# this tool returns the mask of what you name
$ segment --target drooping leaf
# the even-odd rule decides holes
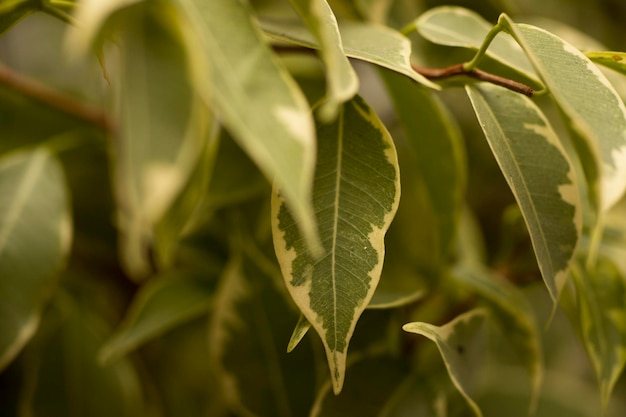
[[[238,143],[255,162],[269,179],[273,179],[280,188],[298,222],[298,226],[312,250],[319,254],[319,241],[316,234],[314,219],[310,198],[315,160],[315,139],[313,122],[306,99],[284,68],[278,64],[256,25],[250,18],[248,11],[241,1],[220,1],[178,0],[201,44],[200,56],[208,60],[210,80],[197,86],[204,95],[210,98],[221,118]]]
[[[319,392],[310,414],[311,417],[341,417],[350,415],[362,417],[376,417],[384,415],[386,410],[393,406],[394,399],[400,391],[404,382],[409,376],[409,371],[406,363],[391,357],[382,355],[377,357],[361,358],[349,367],[345,387],[340,396],[333,395],[330,383],[326,384]]]
[[[487,335],[486,322],[486,313],[482,310],[473,310],[459,316],[450,322],[440,327],[426,323],[416,322],[405,324],[402,330],[422,335],[436,343],[452,381],[455,386],[465,399],[476,416],[481,417],[482,413],[474,398],[476,394],[476,379],[483,361],[471,359],[474,354],[484,355]]]
[[[536,409],[539,398],[543,377],[543,363],[540,343],[541,337],[536,325],[531,307],[527,301],[517,289],[503,280],[499,280],[492,276],[485,269],[460,267],[454,269],[453,276],[482,296],[493,311],[492,316],[506,334],[509,345],[516,353],[519,360],[527,372],[530,379],[530,399],[529,410],[532,414]]]
[[[573,274],[579,307],[577,320],[584,343],[599,380],[603,410],[607,409],[612,391],[626,364],[626,284],[624,277],[615,265],[607,258],[601,257],[591,271],[583,265],[577,265]]]
[[[626,108],[624,103],[603,74],[588,58],[573,46],[547,31],[530,25],[514,23],[507,15],[501,15],[499,22],[519,43],[557,103],[569,120],[571,127],[584,143],[578,143],[578,152],[583,164],[593,199],[601,211],[606,211],[620,199],[626,190],[626,120]]]
[[[291,0],[291,3],[316,39],[320,49],[320,54],[326,66],[328,91],[327,96],[327,102],[320,110],[325,119],[331,120],[335,117],[341,104],[354,96],[357,92],[359,84],[358,78],[344,52],[341,37],[335,16],[326,0]]]
[[[388,27],[364,23],[348,22],[342,22],[339,27],[344,51],[347,56],[353,58],[372,63],[402,74],[416,81],[421,84],[437,90],[441,88],[413,69],[410,62],[411,48],[410,41],[399,33]],[[300,25],[290,21],[273,21],[265,20],[260,23],[269,36],[279,41],[286,42],[304,47],[316,49],[320,47],[313,36]]]
[[[20,400],[20,409],[26,416],[43,417],[53,415],[73,417],[84,416],[102,417],[112,415],[123,417],[131,417],[144,414],[143,392],[139,377],[131,362],[124,357],[112,365],[104,366],[98,363],[97,356],[98,349],[110,334],[110,326],[96,309],[91,299],[93,294],[83,294],[83,299],[78,299],[64,291],[59,291],[42,324],[42,330],[25,352],[24,360],[25,374],[23,394]]]
[[[454,6],[440,6],[429,10],[418,17],[415,22],[415,27],[422,36],[431,42],[442,45],[475,49],[479,49],[487,35],[493,26],[474,11],[465,8]],[[509,37],[503,36],[498,36],[491,43],[486,53],[487,56],[511,68],[532,80],[538,81],[538,78],[532,66],[517,43]]]
[[[497,86],[485,85],[467,86],[467,92],[492,151],[518,203],[527,226],[542,275],[552,299],[556,301],[565,282],[570,263],[581,234],[581,207],[579,193],[571,164],[556,135],[544,115],[529,98]]]
[[[218,277],[208,277],[204,274],[174,270],[152,279],[141,288],[130,307],[123,321],[115,333],[102,349],[100,355],[101,360],[106,362],[124,355],[146,342],[166,332],[172,328],[207,312],[213,302],[214,288]]]
[[[606,51],[607,52],[588,52],[584,54],[592,61],[612,69],[622,74],[626,75],[626,53],[622,52]]]
[[[358,319],[372,297],[380,277],[384,255],[384,236],[398,206],[400,189],[398,166],[394,145],[387,131],[369,106],[359,96],[345,104],[334,124],[318,124],[318,162],[314,184],[313,200],[325,255],[316,259],[306,247],[280,194],[274,190],[272,205],[272,225],[275,249],[287,287],[295,302],[322,339],[326,350],[334,391],[338,394],[343,383],[348,345]]]
[[[27,0],[6,0],[0,6],[0,35],[2,35],[22,19],[39,9],[39,1]]]
[[[39,148],[32,151],[9,154],[0,159],[0,300],[0,370],[12,361],[37,330],[43,307],[57,285],[56,274],[69,252],[71,233],[70,208],[61,166],[45,149]]]
[[[275,286],[278,277],[269,276],[246,257],[236,255],[228,264],[221,280],[210,325],[210,356],[221,373],[224,396],[232,411],[238,415],[284,417],[306,415],[312,403],[315,379],[311,346],[305,344],[292,353],[287,353],[284,348],[297,314],[286,302],[284,295]]]
[[[393,102],[403,128],[413,162],[424,182],[428,197],[436,214],[436,221],[441,258],[445,259],[449,254],[456,235],[456,230],[460,215],[466,179],[466,164],[462,140],[459,129],[442,102],[430,91],[411,82],[406,78],[385,70],[380,70]]]

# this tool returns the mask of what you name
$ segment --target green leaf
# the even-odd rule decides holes
[[[69,253],[72,229],[71,225],[69,200],[65,187],[65,179],[60,165],[43,147],[32,151],[9,154],[0,159],[0,300],[0,329],[0,370],[12,361],[34,334],[39,324],[42,309],[57,285],[56,274]]]
[[[343,417],[347,416],[374,417],[386,415],[385,411],[394,406],[394,400],[409,375],[407,364],[400,360],[385,355],[373,357],[365,357],[350,365],[345,387],[340,396],[333,395],[330,383],[326,384],[319,392],[313,408],[310,413],[310,417]]]
[[[596,199],[600,210],[606,211],[622,197],[626,189],[626,107],[617,93],[598,68],[576,48],[554,35],[542,29],[527,24],[515,24],[507,15],[501,15],[499,22],[517,41],[522,47],[557,103],[568,118],[573,130],[586,142],[579,145],[579,151],[592,192],[596,194]],[[593,158],[596,158],[596,167],[593,166]],[[580,154],[591,151],[591,155]]]
[[[317,41],[320,48],[320,55],[326,65],[328,92],[327,97],[327,102],[320,110],[327,121],[335,118],[341,104],[350,99],[357,93],[359,84],[358,78],[344,52],[337,22],[332,10],[326,0],[291,0],[291,4],[296,10]]]
[[[474,11],[465,8],[454,6],[440,6],[429,10],[418,17],[414,23],[420,35],[432,42],[441,45],[475,49],[479,49],[487,35],[493,26]],[[538,78],[532,66],[517,43],[509,37],[500,36],[494,39],[485,55],[513,69],[528,78],[538,82]]]
[[[0,35],[2,35],[21,20],[30,14],[40,9],[39,1],[25,0],[5,0],[0,6]]]
[[[353,22],[342,22],[339,27],[344,51],[347,56],[353,58],[372,63],[402,74],[428,87],[439,90],[440,87],[415,71],[410,64],[411,45],[409,40],[396,31],[385,26]],[[261,22],[263,30],[273,39],[309,48],[316,49],[320,47],[313,36],[300,25],[289,21],[273,21],[265,20]]]
[[[301,341],[307,333],[311,326],[305,316],[301,314],[289,340],[287,350],[288,353],[293,351]]]
[[[119,33],[120,66],[119,75],[113,69],[111,79],[117,91],[115,107],[120,121],[115,158],[115,182],[119,211],[119,221],[122,228],[122,253],[124,264],[131,276],[138,278],[145,277],[150,271],[149,248],[155,224],[162,218],[190,177],[207,138],[205,131],[207,123],[199,113],[201,108],[193,89],[188,74],[189,69],[185,64],[187,56],[178,30],[165,20],[166,10],[153,11],[147,7],[118,29]]]
[[[203,95],[211,98],[221,118],[238,143],[257,164],[267,177],[274,180],[286,199],[308,244],[317,254],[320,250],[319,241],[316,233],[313,212],[310,200],[315,161],[315,139],[313,122],[306,99],[284,68],[279,65],[254,22],[250,18],[248,9],[239,1],[178,0],[199,40],[201,48],[197,53],[208,61],[210,81],[197,85]]]
[[[607,258],[601,257],[591,271],[581,265],[577,265],[572,274],[576,285],[578,304],[578,323],[580,327],[582,338],[599,380],[603,409],[607,409],[612,391],[626,364],[626,283],[621,273],[615,265]]]
[[[302,312],[321,337],[325,347],[335,393],[340,392],[343,383],[348,345],[358,319],[372,297],[380,277],[384,255],[384,236],[398,206],[400,191],[398,164],[393,141],[371,108],[359,96],[345,104],[334,124],[318,124],[318,162],[314,184],[314,205],[325,255],[316,259],[306,247],[280,194],[274,191],[272,205],[272,224],[275,249],[288,290]]]
[[[466,164],[462,138],[456,123],[442,102],[430,91],[390,71],[380,70],[394,104],[397,114],[403,126],[412,161],[424,182],[428,197],[435,213],[441,259],[447,259],[456,236],[456,231],[460,216],[466,179]]]
[[[581,233],[581,207],[578,188],[571,164],[545,116],[529,98],[497,86],[486,84],[465,87],[492,151],[516,199],[528,228],[540,269],[551,297],[556,302],[567,278],[568,269]]]
[[[204,274],[174,270],[153,278],[143,286],[135,297],[123,321],[115,333],[102,349],[100,353],[100,359],[104,362],[123,356],[150,340],[181,324],[207,312],[212,304],[216,277],[208,277]]]
[[[452,381],[455,386],[465,399],[476,416],[481,417],[482,413],[478,405],[472,397],[475,395],[474,389],[476,376],[479,372],[481,363],[467,358],[476,351],[484,354],[486,333],[486,313],[482,310],[473,310],[459,316],[447,324],[439,327],[427,323],[417,322],[405,324],[402,330],[422,335],[436,343]]]
[[[492,316],[506,334],[508,343],[515,352],[526,370],[530,378],[531,398],[529,408],[531,414],[535,411],[538,403],[543,377],[543,363],[540,343],[541,337],[537,328],[532,309],[528,302],[518,290],[507,282],[492,276],[486,269],[474,267],[470,268],[460,267],[453,270],[453,276],[479,294],[485,299],[493,312]]]
[[[235,415],[285,417],[306,415],[313,401],[315,378],[311,345],[305,343],[297,350],[288,354],[284,348],[284,343],[288,338],[297,313],[288,304],[284,294],[278,290],[279,277],[269,276],[249,259],[236,254],[226,267],[217,294],[209,331],[210,357],[221,374],[225,399]]]
[[[592,61],[598,64],[605,66],[618,72],[626,76],[626,52],[621,52],[608,51],[604,52],[588,52],[584,54]]]

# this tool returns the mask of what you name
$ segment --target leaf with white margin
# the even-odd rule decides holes
[[[303,21],[315,37],[320,47],[320,55],[326,66],[327,90],[327,102],[319,109],[326,120],[332,120],[337,114],[340,105],[354,96],[358,92],[359,81],[356,74],[344,52],[336,18],[326,0],[291,0],[292,5],[298,13]]]
[[[585,159],[583,164],[591,190],[593,199],[600,211],[605,212],[620,200],[626,190],[626,107],[614,88],[598,68],[580,51],[560,38],[540,28],[531,25],[515,23],[504,13],[497,22],[517,40],[563,112],[569,119],[571,126],[584,142],[577,145],[580,153],[590,152],[592,156],[580,155]],[[590,166],[595,158],[596,167]]]
[[[626,76],[626,53],[624,52],[604,51],[606,52],[586,52],[585,54],[589,59],[598,64],[600,64],[616,71]]]
[[[472,397],[476,394],[473,390],[475,378],[479,372],[481,361],[470,360],[476,352],[483,355],[486,351],[485,347],[488,330],[486,326],[487,315],[484,310],[476,309],[460,315],[450,322],[442,326],[438,326],[421,322],[408,323],[403,326],[404,331],[424,336],[436,343],[453,384],[465,399],[476,416],[482,417],[482,413],[478,405]]]
[[[603,409],[606,411],[614,387],[626,365],[626,284],[622,274],[612,261],[602,256],[590,271],[582,262],[578,262],[573,274],[573,280],[577,287],[578,311],[578,323],[583,341],[599,380],[601,397]]]
[[[291,77],[275,58],[270,48],[262,38],[262,33],[250,16],[249,10],[239,1],[177,0],[197,37],[201,49],[197,51],[198,59],[208,60],[211,82],[199,84],[200,93],[211,99],[217,113],[234,138],[267,177],[275,181],[287,201],[308,244],[317,255],[321,251],[311,203],[311,190],[315,165],[315,131],[310,109],[303,94]]]
[[[545,116],[528,97],[490,84],[477,84],[466,89],[491,149],[518,204],[528,228],[540,270],[551,297],[556,302],[567,278],[569,267],[579,240],[582,226],[580,197],[572,166],[556,135]]]
[[[314,180],[313,202],[325,255],[316,259],[307,248],[282,197],[275,188],[272,197],[272,227],[275,250],[287,288],[298,307],[320,336],[325,347],[335,394],[339,393],[343,384],[348,345],[358,319],[372,297],[379,281],[384,259],[384,236],[395,214],[400,198],[400,180],[396,151],[390,135],[373,111],[362,98],[358,96],[344,105],[336,121],[331,124],[318,124],[318,163]]]
[[[55,276],[69,252],[71,237],[70,205],[61,166],[45,149],[39,148],[33,151],[10,154],[0,159],[0,300],[0,366],[0,370],[10,363],[32,337],[39,325],[41,311],[56,286],[57,280]]]
[[[411,44],[409,40],[398,32],[388,27],[366,23],[348,22],[342,22],[339,26],[344,51],[346,56],[375,64],[407,76],[421,84],[439,91],[439,86],[417,72],[412,68],[410,60],[411,52]],[[313,36],[302,26],[291,21],[278,21],[262,20],[260,24],[269,37],[278,41],[315,49],[320,47]]]
[[[486,36],[494,26],[474,11],[459,6],[440,6],[426,11],[415,20],[415,26],[420,35],[432,42],[440,45],[477,49],[481,47]],[[517,43],[509,37],[500,36],[493,39],[486,52],[487,56],[503,64],[533,80],[538,81],[538,77],[523,51]]]

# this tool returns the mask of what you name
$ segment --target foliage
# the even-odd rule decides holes
[[[615,43],[618,19],[599,8],[585,9],[605,32],[584,25],[586,34],[575,30],[577,14],[562,14],[558,23],[547,5],[532,2],[543,18],[521,19],[526,9],[503,0],[469,9],[404,0],[67,0],[11,0],[0,3],[0,389],[0,414],[39,416],[408,416],[617,416],[626,413],[622,375],[626,361],[626,80],[624,44],[604,46],[589,35]]]

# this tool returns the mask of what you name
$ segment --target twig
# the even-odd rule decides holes
[[[4,65],[0,63],[0,84],[1,84],[17,92],[47,105],[53,108],[98,127],[106,131],[111,132],[115,131],[115,126],[106,113],[95,107],[79,102],[74,99],[59,92],[35,80],[26,77],[13,71]]]
[[[506,78],[477,69],[467,70],[465,69],[464,64],[456,64],[454,65],[442,68],[428,68],[413,66],[414,70],[429,79],[433,80],[449,78],[449,77],[462,75],[495,84],[525,95],[531,98],[535,92],[531,87],[525,84]]]

